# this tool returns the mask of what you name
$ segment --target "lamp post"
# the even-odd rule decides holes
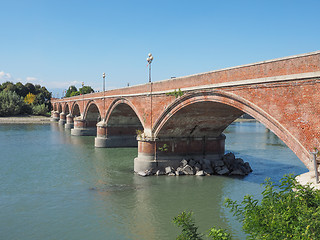
[[[151,82],[151,64],[153,60],[153,57],[151,53],[149,53],[148,56],[147,60],[149,67],[149,82]]]
[[[105,110],[105,79],[106,75],[104,72],[102,76],[103,76],[103,95],[104,109],[104,117],[103,115],[104,118],[103,119],[105,120],[105,113],[106,115]]]
[[[147,60],[149,68],[149,75],[150,91],[150,119],[151,127],[150,125],[151,131],[151,137],[153,137],[152,128],[153,123],[152,114],[152,89],[151,72],[151,64],[153,60],[153,57],[151,53],[149,53],[148,56]]]
[[[83,92],[84,82],[82,82],[82,94],[83,108],[83,114],[82,115],[84,120],[84,93]]]

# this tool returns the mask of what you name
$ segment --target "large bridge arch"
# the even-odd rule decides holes
[[[105,118],[107,123],[112,123],[114,117],[120,114],[124,115],[127,111],[128,115],[125,119],[130,122],[135,122],[137,125],[138,123],[137,119],[142,126],[144,129],[144,122],[141,116],[134,105],[128,99],[122,98],[116,98],[110,105],[110,106],[107,111]]]
[[[193,92],[185,95],[177,99],[169,106],[166,109],[156,121],[153,130],[155,138],[167,135],[165,132],[171,129],[166,129],[166,124],[174,125],[174,120],[175,116],[179,116],[179,111],[181,114],[185,110],[194,110],[201,109],[201,104],[209,106],[210,102],[212,107],[214,106],[220,109],[224,106],[224,110],[229,112],[229,117],[226,115],[220,115],[221,120],[223,120],[217,130],[216,135],[221,132],[238,117],[243,113],[247,113],[263,124],[277,135],[298,157],[307,167],[310,167],[309,154],[305,147],[283,126],[272,116],[251,102],[235,94],[219,90],[214,90],[210,91],[205,91]],[[214,130],[209,127],[209,130]]]
[[[118,98],[113,101],[109,107],[104,120],[97,124],[97,137],[95,140],[95,147],[138,147],[137,135],[139,132],[143,132],[144,127],[142,122],[134,106],[131,102],[126,99],[122,98]]]
[[[68,105],[67,101],[64,105],[63,110],[63,111],[67,116],[70,112],[69,103]]]
[[[84,111],[84,118],[86,121],[86,126],[90,128],[92,128],[96,127],[96,125],[101,119],[101,114],[99,108],[97,104],[94,100],[90,101],[89,101]]]
[[[61,113],[62,111],[62,103],[59,103],[58,106],[58,112]]]
[[[76,102],[74,102],[71,106],[71,114],[75,117],[77,117],[81,115],[79,104]]]

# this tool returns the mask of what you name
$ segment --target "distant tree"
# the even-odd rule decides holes
[[[65,97],[70,97],[73,92],[77,92],[78,91],[76,87],[73,85],[69,87],[66,93]]]
[[[74,92],[72,92],[70,96],[70,97],[80,95],[80,92],[78,91]]]
[[[0,93],[0,116],[9,116],[16,115],[22,113],[22,109],[25,104],[22,99],[17,93],[9,91],[3,91],[1,92]]]
[[[94,91],[91,86],[83,86],[83,87],[79,89],[80,94],[84,94],[93,93]]]
[[[17,83],[16,84],[16,93],[20,96],[24,98],[28,93],[28,91],[26,87],[20,82],[19,82]]]
[[[28,93],[36,94],[36,90],[35,86],[31,83],[26,83],[25,86],[27,90]]]
[[[36,98],[36,95],[32,94],[33,93],[28,93],[24,99],[24,102],[30,105],[33,104]]]

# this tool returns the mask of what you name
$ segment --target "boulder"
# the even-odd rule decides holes
[[[194,175],[194,169],[189,165],[185,165],[187,166],[183,167],[182,172],[183,170],[184,174],[189,175]]]
[[[218,175],[224,175],[229,174],[230,170],[229,172],[229,169],[225,166],[223,167],[218,171],[217,172]]]
[[[252,172],[252,169],[249,163],[247,161],[246,163],[245,161],[244,166],[249,172]]]
[[[202,170],[198,171],[197,171],[195,175],[198,176],[205,176],[206,175],[204,171]]]
[[[137,175],[144,177],[148,176],[146,172],[144,171],[140,171],[136,173],[139,174]]]
[[[222,160],[216,160],[212,162],[213,167],[221,167],[225,165],[224,161]]]
[[[176,169],[175,174],[176,176],[185,175],[183,171],[177,170]]]
[[[188,161],[184,159],[180,161],[181,166],[183,167],[187,165],[188,163]]]
[[[205,167],[203,169],[206,173],[210,175],[214,174],[214,172],[211,166],[212,165],[205,165]]]
[[[171,172],[167,175],[170,176],[176,176],[175,173]]]
[[[175,170],[170,166],[169,166],[165,168],[165,174],[168,174],[173,172]]]
[[[191,161],[190,159],[188,165],[192,167],[194,167],[195,166],[197,162],[195,160],[191,159]]]
[[[195,171],[199,171],[203,168],[202,167],[200,163],[196,163],[194,167]]]
[[[155,175],[160,176],[161,175],[165,175],[165,172],[160,170],[157,170],[155,174]]]

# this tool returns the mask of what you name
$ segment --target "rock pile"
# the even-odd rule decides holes
[[[174,176],[187,175],[195,175],[199,176],[214,175],[237,175],[244,176],[249,174],[252,170],[248,162],[244,162],[242,158],[236,158],[233,153],[228,153],[223,156],[224,157],[220,160],[211,161],[206,159],[197,160],[191,159],[183,159],[180,164],[176,169],[170,166],[168,166],[163,169],[151,169],[144,172],[138,172],[138,174],[142,176],[157,175],[157,176],[162,175]]]

